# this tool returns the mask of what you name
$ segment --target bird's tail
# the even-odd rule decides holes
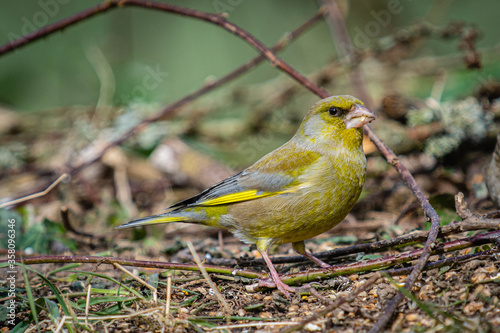
[[[117,229],[133,227],[149,225],[153,224],[157,224],[175,222],[195,222],[192,217],[174,214],[166,213],[168,214],[162,214],[138,219],[124,224],[117,227]]]

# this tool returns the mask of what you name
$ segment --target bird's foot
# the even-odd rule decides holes
[[[323,268],[331,268],[332,266],[322,261],[318,262],[315,263],[317,263]]]
[[[277,288],[279,290],[289,299],[291,298],[289,292],[295,292],[296,290],[295,288],[290,286],[279,280],[276,282],[270,279],[260,279],[259,282],[259,287],[273,288]]]
[[[292,243],[292,245],[295,251],[300,254],[314,262],[323,268],[330,268],[331,266],[318,258],[306,250],[304,241],[300,241],[298,242]]]

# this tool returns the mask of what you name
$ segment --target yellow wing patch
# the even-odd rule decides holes
[[[208,206],[212,206],[219,205],[228,204],[251,200],[264,197],[280,194],[282,192],[263,192],[259,193],[259,191],[255,190],[250,190],[224,195],[217,198],[198,203],[197,205]]]
[[[308,186],[308,184],[303,184],[298,186],[294,186],[284,191],[272,192],[262,192],[255,190],[251,190],[245,191],[224,195],[220,197],[202,202],[196,204],[198,205],[203,206],[213,206],[226,204],[230,204],[239,202],[252,200],[260,198],[282,194],[287,193],[291,193],[304,188]]]

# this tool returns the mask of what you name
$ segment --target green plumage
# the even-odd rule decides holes
[[[170,212],[130,222],[119,227],[127,227],[157,223],[178,222],[190,222],[228,229],[244,242],[257,244],[258,250],[267,256],[267,249],[272,244],[294,243],[294,247],[298,252],[307,256],[313,256],[305,252],[303,241],[329,230],[342,221],[352,208],[360,194],[365,180],[366,160],[362,147],[362,126],[376,118],[373,114],[362,106],[362,102],[350,96],[334,96],[320,101],[311,107],[295,135],[287,143],[263,157],[250,167],[195,196],[172,206]],[[273,273],[273,278],[280,288],[286,293],[280,286]],[[318,264],[325,264],[313,257]]]

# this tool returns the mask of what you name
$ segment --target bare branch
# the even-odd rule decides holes
[[[263,55],[259,55],[217,80],[211,82],[203,86],[197,90],[185,96],[148,117],[113,141],[109,142],[102,150],[91,158],[75,166],[67,166],[66,171],[70,176],[74,176],[84,169],[101,159],[108,150],[124,142],[129,138],[145,129],[149,124],[160,120],[164,120],[173,116],[183,107],[199,97],[233,80],[263,62],[267,58]],[[318,21],[322,17],[323,9],[320,9],[317,13],[291,32],[285,34],[271,49],[274,53],[282,50]],[[34,41],[42,37],[73,24],[80,22],[82,15],[77,14],[72,16],[72,20],[69,19],[61,21],[53,25],[51,29],[48,27],[38,30],[39,34],[46,33],[43,35],[37,36],[37,38],[31,38],[30,41]],[[31,197],[22,202],[32,199]],[[93,13],[98,13],[94,9]],[[41,187],[46,188],[48,185]],[[6,44],[1,49],[6,47]],[[86,18],[91,16],[84,16]]]

